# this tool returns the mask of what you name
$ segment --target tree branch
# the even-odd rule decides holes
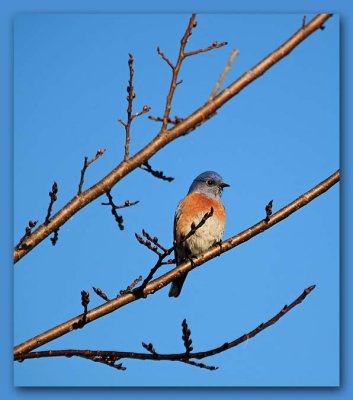
[[[105,153],[106,150],[104,149],[98,149],[95,156],[90,160],[89,161],[87,156],[84,157],[84,162],[83,167],[81,171],[81,175],[78,190],[77,195],[79,195],[82,193],[82,189],[84,181],[85,174],[88,167],[88,166],[94,162]]]
[[[114,203],[110,190],[106,191],[106,195],[108,199],[108,203],[102,202],[101,205],[109,206],[110,204],[111,208],[111,212],[115,219],[118,224],[120,230],[124,230],[124,221],[122,216],[118,214],[116,210],[128,207],[135,205],[139,203],[139,201],[135,201],[131,202],[127,199],[124,204],[119,206]]]
[[[203,105],[197,110],[178,124],[168,130],[162,129],[156,137],[140,151],[126,161],[123,161],[106,176],[86,191],[76,196],[52,217],[49,225],[43,224],[37,228],[25,242],[26,246],[19,248],[15,247],[14,254],[14,264],[19,260],[53,232],[60,227],[82,208],[108,191],[118,182],[145,162],[170,142],[190,132],[205,122],[214,115],[217,110],[252,82],[261,76],[275,64],[286,56],[310,35],[317,30],[321,28],[326,21],[333,15],[331,14],[319,14],[312,20],[306,24],[304,30],[302,27],[291,37],[283,44],[266,57],[254,67],[228,86],[211,101]],[[166,107],[165,115],[168,119],[170,108]],[[171,86],[174,86],[177,82],[173,80]],[[170,90],[170,94],[174,92],[174,90]]]
[[[216,96],[224,81],[232,65],[232,64],[239,53],[239,49],[234,49],[230,56],[229,57],[228,61],[217,82],[209,98],[209,102],[210,101]]]
[[[107,365],[120,369],[121,365],[117,366],[115,362],[124,359],[151,360],[156,361],[179,361],[202,368],[213,370],[217,368],[193,361],[193,359],[200,360],[223,352],[235,347],[248,340],[254,337],[261,332],[274,324],[291,310],[302,302],[314,289],[316,285],[312,285],[304,290],[301,295],[289,304],[284,306],[279,312],[266,322],[259,325],[254,329],[231,341],[209,350],[197,352],[193,352],[192,341],[190,337],[191,332],[184,318],[182,325],[183,336],[182,337],[185,348],[185,352],[181,353],[161,354],[157,352],[151,343],[147,344],[142,342],[143,347],[149,352],[147,353],[115,351],[87,350],[76,350],[72,349],[58,350],[52,350],[15,354],[14,361],[22,361],[26,359],[31,359],[49,357],[70,357],[74,356],[81,357],[94,361],[100,361]]]
[[[146,297],[160,290],[167,285],[180,276],[205,263],[209,260],[245,242],[268,229],[286,218],[306,205],[317,197],[323,194],[338,182],[340,178],[340,172],[338,170],[326,179],[275,213],[271,215],[268,221],[264,219],[247,229],[223,242],[218,246],[210,249],[202,254],[191,262],[186,262],[152,281],[147,284],[141,293],[138,288],[118,298],[112,300],[87,312],[86,317],[86,324],[95,320],[143,297]],[[81,314],[53,328],[30,339],[15,347],[14,354],[17,357],[29,352],[55,339],[72,331],[74,324],[82,320],[83,315]]]

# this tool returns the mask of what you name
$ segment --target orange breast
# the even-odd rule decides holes
[[[203,216],[213,208],[213,216],[209,219],[216,219],[220,226],[224,227],[226,214],[225,213],[225,209],[221,201],[209,197],[203,194],[199,193],[190,193],[179,205],[179,211],[176,217],[176,236],[179,236],[181,234],[185,235],[191,230],[190,226],[193,221],[196,224],[201,220]]]

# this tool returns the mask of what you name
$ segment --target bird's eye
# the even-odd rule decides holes
[[[214,185],[214,181],[211,179],[210,179],[206,181],[207,185],[210,186]]]

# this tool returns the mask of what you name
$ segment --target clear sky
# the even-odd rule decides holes
[[[58,243],[54,248],[47,239],[14,267],[14,344],[19,343],[82,312],[80,291],[90,291],[90,308],[103,303],[92,291],[92,286],[98,287],[112,297],[140,275],[146,276],[156,260],[154,255],[135,241],[134,233],[145,229],[167,246],[171,245],[174,210],[196,175],[210,169],[219,172],[230,186],[222,196],[228,215],[224,239],[249,227],[264,217],[264,206],[272,199],[276,211],[339,169],[339,17],[335,16],[326,23],[326,29],[315,33],[284,59],[223,107],[215,117],[190,134],[172,143],[150,160],[152,166],[175,178],[172,183],[163,182],[138,169],[111,190],[116,203],[139,200],[139,205],[121,211],[125,222],[125,231],[119,230],[108,208],[100,205],[102,198],[86,207],[60,229]],[[306,300],[272,327],[240,346],[203,361],[220,368],[213,372],[178,363],[125,360],[126,372],[80,359],[43,359],[14,364],[14,382],[20,386],[338,386],[339,376],[339,184],[328,192],[273,228],[192,272],[179,299],[169,299],[166,288],[42,347],[47,350],[68,348],[142,351],[141,342],[152,342],[159,352],[182,352],[181,323],[185,317],[191,329],[195,351],[210,349],[244,334],[270,318],[299,295],[305,287],[316,283],[316,289]],[[190,14],[23,14],[16,17],[14,28],[14,202],[14,242],[22,236],[29,219],[44,221],[49,199],[48,193],[54,180],[58,183],[59,191],[54,211],[66,204],[76,193],[84,156],[93,157],[99,147],[107,152],[86,171],[85,188],[95,183],[119,163],[123,157],[124,129],[116,120],[126,118],[127,61],[129,52],[135,56],[135,112],[146,104],[152,107],[151,114],[161,116],[170,80],[170,69],[156,53],[157,46],[174,61]],[[208,14],[197,16],[198,25],[188,43],[189,50],[207,46],[214,41],[229,41],[229,46],[185,60],[180,75],[183,82],[177,89],[171,114],[185,117],[206,101],[233,48],[240,52],[225,83],[230,83],[282,43],[301,26],[303,14]],[[143,116],[133,122],[130,151],[134,153],[151,140],[160,125]]]

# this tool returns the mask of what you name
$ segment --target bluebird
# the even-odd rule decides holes
[[[178,205],[175,213],[174,224],[175,256],[177,265],[181,264],[186,260],[197,256],[216,244],[220,242],[224,231],[226,216],[224,205],[222,204],[221,197],[224,188],[231,186],[224,182],[222,177],[217,173],[213,171],[206,171],[195,178],[190,187],[187,195]],[[187,275],[179,277],[172,282],[168,297],[178,297],[180,293]],[[209,212],[213,207],[213,215],[192,235],[186,240],[182,240],[190,231],[192,222],[197,225],[205,214]]]

